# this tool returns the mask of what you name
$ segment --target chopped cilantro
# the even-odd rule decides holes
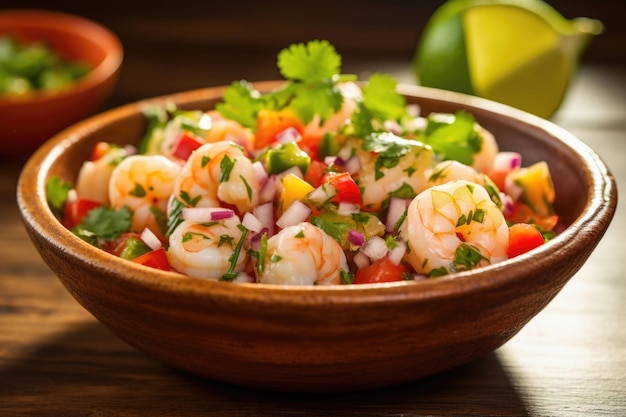
[[[458,270],[469,270],[479,265],[482,260],[489,260],[482,255],[479,249],[466,243],[462,243],[455,251],[455,255],[452,262],[455,269]]]
[[[230,174],[233,168],[236,161],[236,159],[232,160],[230,158],[227,154],[220,162],[220,175],[219,182],[222,183],[228,181],[230,177]]]
[[[62,217],[64,206],[67,200],[69,191],[73,188],[71,184],[63,181],[57,176],[53,176],[46,182],[46,197],[51,209],[57,216]]]
[[[467,165],[472,165],[474,155],[480,151],[483,141],[475,128],[475,119],[471,114],[465,111],[460,111],[454,114],[452,118],[444,118],[439,115],[433,115],[428,118],[428,124],[424,134],[424,142],[432,147],[435,153],[443,160],[455,160]]]
[[[104,206],[100,206],[89,211],[80,224],[71,229],[77,236],[90,243],[97,246],[103,241],[112,240],[120,236],[120,234],[130,231],[132,223],[132,211],[126,206],[119,209],[115,209]]]

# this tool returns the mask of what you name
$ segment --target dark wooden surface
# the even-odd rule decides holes
[[[202,378],[161,365],[120,341],[75,302],[39,257],[23,229],[15,201],[15,186],[24,160],[0,160],[0,416],[166,416],[189,415],[216,416],[374,416],[453,415],[500,416],[626,416],[626,246],[624,242],[626,211],[621,203],[611,227],[585,266],[578,272],[553,302],[502,348],[474,362],[430,378],[376,391],[320,395],[271,393],[236,387]],[[180,90],[225,84],[240,78],[255,80],[276,78],[275,54],[290,43],[315,37],[330,39],[344,56],[344,72],[386,71],[403,82],[414,83],[409,61],[422,24],[439,1],[364,1],[358,10],[324,1],[313,4],[308,10],[270,8],[245,2],[239,7],[194,3],[169,6],[142,5],[58,0],[57,8],[93,17],[116,29],[126,47],[126,58],[119,86],[108,107]],[[616,176],[621,196],[626,182],[626,64],[623,1],[551,2],[569,7],[566,14],[599,17],[613,26],[593,44],[564,104],[554,121],[579,136],[603,157]],[[8,2],[4,6],[46,6],[47,2]]]

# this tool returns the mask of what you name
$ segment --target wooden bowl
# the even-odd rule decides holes
[[[18,185],[18,202],[26,228],[39,253],[78,302],[124,341],[150,356],[180,369],[218,380],[251,387],[289,391],[342,391],[380,387],[421,378],[471,361],[503,345],[549,303],[587,259],[607,229],[617,207],[617,191],[614,177],[597,154],[573,135],[543,119],[481,99],[414,86],[400,86],[410,102],[419,104],[425,114],[432,111],[449,112],[464,109],[474,114],[479,122],[494,133],[502,150],[521,150],[526,165],[544,159],[552,169],[557,195],[555,206],[567,227],[556,239],[522,256],[484,268],[441,278],[383,284],[302,287],[214,282],[146,268],[118,258],[89,245],[73,235],[55,219],[46,202],[44,186],[52,174],[72,182],[96,141],[113,139],[120,144],[136,143],[147,125],[140,111],[145,103],[129,104],[80,122],[52,139],[36,152],[25,166]],[[155,105],[171,100],[188,109],[210,109],[220,98],[225,88],[209,88],[148,100]],[[274,83],[256,83],[261,90],[275,87]]]
[[[8,35],[16,38],[22,42],[44,42],[57,53],[67,59],[85,62],[92,68],[89,74],[79,80],[71,87],[58,92],[33,94],[26,97],[12,98],[0,95],[0,155],[30,154],[40,145],[64,128],[101,110],[113,91],[117,81],[123,57],[123,49],[121,43],[115,34],[98,23],[78,16],[57,12],[38,10],[20,9],[16,10],[0,10],[0,35]]]

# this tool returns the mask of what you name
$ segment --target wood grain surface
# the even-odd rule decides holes
[[[0,416],[409,416],[426,415],[489,416],[626,416],[626,246],[622,235],[626,225],[626,210],[621,203],[609,230],[587,263],[544,310],[502,348],[469,364],[423,380],[375,391],[318,395],[273,393],[236,387],[195,376],[158,363],[125,344],[87,313],[69,294],[37,254],[22,225],[14,198],[17,179],[24,161],[7,158],[0,163]],[[346,17],[346,6],[337,6],[342,15],[329,18],[319,10],[309,12],[315,25],[300,23],[294,13],[259,11],[260,20],[250,18],[250,13],[226,12],[225,6],[201,9],[181,4],[167,14],[165,8],[128,5],[126,12],[102,2],[91,4],[59,0],[57,7],[103,20],[115,29],[127,47],[125,64],[118,89],[109,106],[182,90],[229,83],[238,78],[256,80],[276,78],[274,55],[280,47],[311,34],[330,35],[349,52],[343,59],[346,71],[365,73],[378,70],[388,72],[404,82],[415,82],[410,69],[410,53],[426,15],[409,16],[417,10],[427,14],[438,2],[384,2],[366,1],[356,15],[369,17],[360,24]],[[613,24],[604,41],[594,44],[554,122],[580,137],[602,156],[614,173],[622,196],[626,182],[626,67],[623,1],[553,2],[562,5],[571,4],[567,14],[594,16],[595,9]],[[218,16],[221,12],[225,19],[206,19],[224,25],[205,30],[201,16]],[[376,22],[376,13],[383,29],[375,35],[363,28]],[[379,39],[371,49],[364,48],[367,39]],[[13,2],[24,7],[47,2]],[[403,40],[386,49],[386,40]],[[213,40],[197,33],[223,36]],[[332,2],[323,2],[319,5],[328,9]],[[253,39],[249,37],[252,30],[260,34]]]

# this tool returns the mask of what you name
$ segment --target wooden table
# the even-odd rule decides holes
[[[331,395],[271,393],[227,385],[170,368],[147,357],[120,341],[73,300],[39,257],[23,229],[15,200],[15,185],[24,160],[2,160],[0,170],[0,416],[165,416],[188,415],[219,416],[314,416],[318,415],[367,416],[459,415],[536,416],[561,416],[626,415],[626,246],[624,237],[626,210],[621,203],[611,227],[589,260],[550,305],[503,347],[481,359],[433,377],[380,390]],[[584,65],[555,121],[587,142],[603,157],[613,171],[623,196],[626,182],[626,100],[626,66]],[[154,58],[157,51],[130,44],[120,85],[109,106],[182,89],[222,84],[240,76],[228,72],[236,68],[252,81],[274,76],[272,58],[254,68],[241,68],[245,60],[234,54],[216,62],[204,73],[180,53],[180,66]],[[386,71],[404,82],[414,82],[407,60],[360,58],[346,64],[348,71]],[[155,61],[165,65],[148,72]]]

